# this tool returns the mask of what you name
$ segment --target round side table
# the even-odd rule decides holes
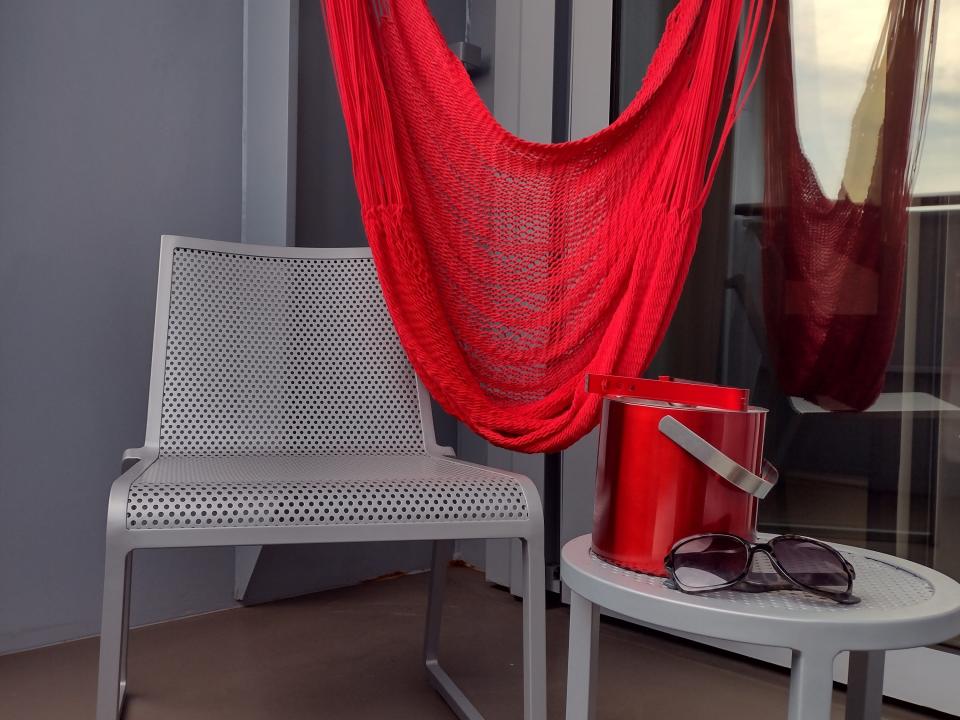
[[[858,605],[841,605],[804,592],[785,591],[762,593],[723,591],[700,595],[685,594],[667,587],[663,578],[631,572],[608,563],[591,553],[591,535],[583,535],[567,543],[562,550],[561,578],[571,591],[566,720],[590,720],[594,718],[599,608],[605,608],[648,625],[712,638],[793,649],[789,706],[789,720],[829,720],[835,657],[841,651],[850,651],[847,719],[880,718],[885,650],[917,647],[941,642],[960,633],[960,585],[949,577],[919,564],[867,550],[835,545],[853,564],[857,575],[853,591],[862,599]]]

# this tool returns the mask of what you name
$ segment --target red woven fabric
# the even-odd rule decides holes
[[[682,0],[670,18],[641,90],[614,124],[585,139],[553,145],[525,141],[507,132],[483,105],[462,65],[450,52],[423,0],[323,0],[327,30],[349,137],[365,227],[396,329],[415,369],[439,404],[482,436],[499,446],[531,452],[561,450],[585,434],[598,422],[599,398],[584,393],[584,375],[589,372],[636,376],[647,366],[662,338],[680,293],[698,234],[702,208],[723,144],[752,81],[743,62],[733,76],[733,95],[715,143],[743,0]],[[746,49],[766,33],[760,22],[760,0],[747,0]]]
[[[835,200],[825,195],[799,140],[795,102],[789,4],[783,0],[775,13],[766,68],[765,99],[766,168],[763,241],[764,302],[768,347],[782,390],[789,395],[802,397],[831,410],[862,410],[870,406],[881,392],[898,325],[907,235],[907,210],[918,142],[911,131],[924,54],[928,53],[927,74],[932,67],[932,42],[926,47],[921,43],[929,16],[927,0],[892,0],[863,96],[854,118],[846,173]],[[851,197],[853,184],[860,186],[861,199]]]

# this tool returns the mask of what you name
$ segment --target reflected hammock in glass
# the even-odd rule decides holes
[[[364,225],[397,332],[418,375],[443,408],[498,446],[529,452],[561,450],[587,433],[598,422],[600,399],[583,391],[586,372],[638,376],[652,359],[674,310],[695,246],[703,208],[727,136],[756,76],[747,73],[750,48],[765,43],[770,24],[761,18],[762,0],[682,0],[670,17],[641,89],[622,115],[608,127],[584,139],[558,144],[531,143],[507,132],[482,103],[461,63],[452,55],[423,0],[323,0],[325,19],[347,129]],[[734,64],[734,50],[745,5],[742,59]],[[733,95],[725,109],[725,89]]]
[[[848,155],[836,200],[826,196],[801,145],[797,119],[789,2],[781,0],[775,13],[767,57],[765,87],[765,189],[762,246],[764,310],[768,349],[783,393],[801,397],[831,410],[863,410],[873,404],[882,389],[898,326],[907,236],[907,207],[916,170],[929,93],[939,0],[891,0],[863,94],[853,117]]]

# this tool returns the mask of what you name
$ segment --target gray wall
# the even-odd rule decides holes
[[[143,441],[159,237],[166,232],[235,241],[240,231],[242,1],[233,0],[101,0],[0,0],[0,653],[98,632],[104,524],[108,487],[118,473],[120,452]],[[230,549],[140,552],[135,571],[134,622],[144,622],[231,605],[233,555]]]
[[[354,184],[348,143],[319,1],[300,0],[299,83],[297,114],[297,170],[296,235],[297,245],[310,247],[363,246],[367,243],[360,216],[359,202]]]

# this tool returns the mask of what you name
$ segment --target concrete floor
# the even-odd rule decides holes
[[[427,575],[396,578],[271,604],[221,612],[134,630],[130,643],[130,686],[125,720],[314,720],[318,718],[450,720],[454,715],[426,683],[419,659]],[[682,720],[786,717],[787,673],[619,624],[602,624],[599,720],[677,718]],[[442,661],[488,720],[520,718],[521,680],[520,603],[484,582],[481,573],[458,567],[450,571]],[[93,717],[96,679],[97,640],[89,639],[0,658],[0,717],[4,720],[83,720]],[[564,606],[548,610],[549,718],[563,718],[568,614]],[[883,718],[907,720],[929,717],[902,707],[886,706]],[[843,693],[835,692],[833,718],[843,717]]]

